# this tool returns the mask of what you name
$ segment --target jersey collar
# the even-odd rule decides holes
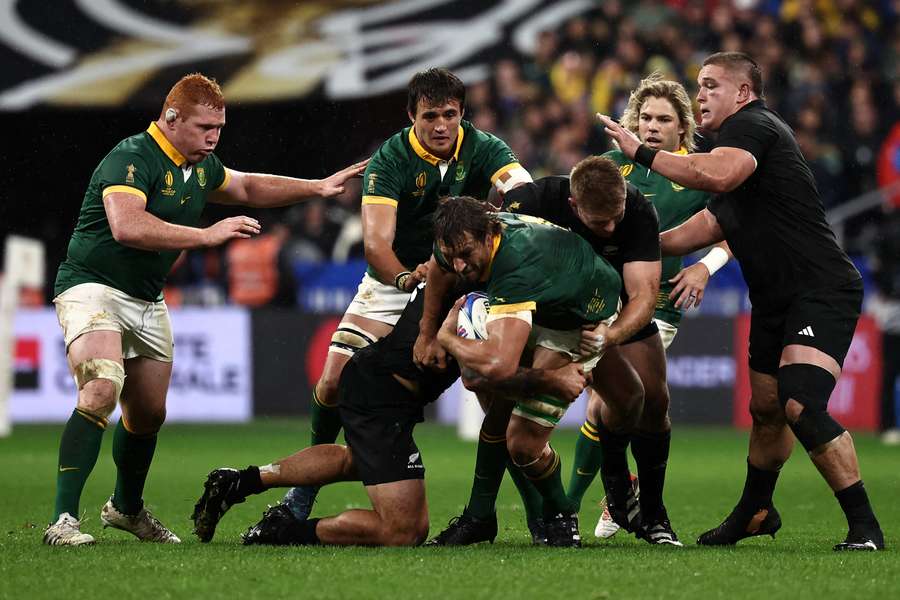
[[[417,138],[414,131],[414,127],[410,127],[408,137],[410,145],[419,157],[434,166],[444,160],[435,156],[426,150]],[[458,161],[460,151],[464,136],[463,126],[459,125],[456,147],[454,153],[453,158]]]
[[[501,241],[501,233],[497,233],[493,238],[492,243],[493,246],[492,249],[490,262],[487,270],[487,274],[484,281],[487,281],[490,277],[494,260],[499,248]]]
[[[674,151],[673,154],[680,155],[684,155],[688,154],[688,150],[685,146],[681,146],[678,150]]]
[[[159,128],[155,122],[151,122],[146,131],[154,140],[166,156],[177,166],[181,167],[187,163],[187,159],[172,145]]]

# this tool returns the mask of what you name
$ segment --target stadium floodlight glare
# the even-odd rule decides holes
[[[0,437],[8,437],[11,432],[11,422],[9,414],[9,403],[11,395],[13,379],[13,360],[14,350],[13,325],[21,287],[41,287],[44,283],[44,245],[42,241],[19,236],[11,235],[6,238],[5,247],[5,261],[2,281],[0,281]]]

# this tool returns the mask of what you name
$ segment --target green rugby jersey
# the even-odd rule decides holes
[[[362,204],[383,204],[397,207],[397,219],[393,250],[401,263],[410,271],[430,258],[433,243],[432,220],[439,199],[446,196],[471,196],[485,201],[492,185],[506,172],[520,166],[516,157],[507,144],[495,136],[477,129],[464,119],[459,128],[456,148],[442,179],[440,171],[441,159],[429,153],[417,139],[412,126],[405,128],[385,141],[372,157],[364,175]],[[368,273],[377,279],[377,274],[370,268]]]
[[[192,168],[186,181],[182,167],[187,161],[166,138],[154,122],[147,130],[123,140],[103,159],[93,173],[84,197],[76,226],[69,243],[66,258],[59,267],[55,284],[55,296],[80,283],[100,283],[117,289],[133,297],[147,301],[160,301],[165,280],[180,251],[148,251],[124,246],[113,238],[102,199],[110,193],[127,192],[144,198],[148,212],[168,223],[196,227],[210,191],[227,187],[230,176],[218,158],[212,153]]]
[[[640,190],[655,206],[659,220],[660,232],[676,227],[706,207],[709,197],[709,193],[684,188],[659,174],[630,160],[620,151],[611,151],[603,155],[617,163],[624,178]],[[674,302],[668,299],[674,285],[668,281],[677,274],[683,266],[682,257],[663,257],[662,258],[662,270],[660,290],[657,299],[654,317],[667,322],[677,327],[681,323],[682,311],[674,307]],[[686,150],[682,148],[677,154],[687,154]]]
[[[617,310],[622,283],[620,275],[607,261],[596,253],[588,242],[575,233],[535,217],[510,213],[498,213],[504,228],[495,239],[490,273],[485,284],[492,314],[515,312],[526,310],[532,311],[534,324],[556,330],[576,330],[585,324],[598,322],[612,316]],[[435,244],[434,251],[436,259],[442,267],[449,270],[449,266]]]

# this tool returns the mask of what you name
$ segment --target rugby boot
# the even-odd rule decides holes
[[[42,540],[44,544],[51,545],[63,545],[70,546],[91,545],[96,543],[92,535],[80,531],[81,522],[67,512],[63,512],[55,523],[50,524],[44,532]]]
[[[242,545],[293,545],[302,543],[300,542],[297,529],[301,522],[295,518],[291,510],[283,504],[277,504],[267,508],[259,522],[248,529],[241,537]]]
[[[700,545],[733,545],[745,538],[764,535],[769,535],[774,539],[776,532],[781,528],[782,524],[780,516],[774,505],[760,509],[754,513],[748,513],[737,506],[719,526],[700,535],[696,542]]]
[[[283,498],[281,503],[289,508],[296,519],[301,520],[308,519],[320,488],[318,486],[306,485],[301,485],[290,488]]]
[[[641,530],[642,522],[642,516],[640,510],[640,506],[630,474],[627,470],[620,474],[605,474],[601,472],[601,477],[606,493],[607,509],[613,521],[623,529],[631,533],[636,533]]]
[[[119,511],[113,504],[111,498],[102,508],[100,518],[104,528],[111,527],[128,532],[144,542],[150,542],[174,544],[181,543],[180,539],[145,508],[141,509],[136,515],[127,515]]]
[[[245,501],[237,491],[240,481],[239,471],[231,468],[218,468],[209,473],[204,484],[204,493],[195,505],[191,518],[194,523],[194,533],[203,544],[212,540],[218,523],[232,505]]]
[[[875,551],[884,549],[884,535],[877,521],[873,524],[865,526],[861,525],[855,525],[851,527],[844,541],[835,545],[833,551]]]
[[[527,522],[527,525],[531,535],[532,541],[532,545],[541,546],[547,545],[547,528],[544,519],[539,517]]]
[[[559,513],[550,518],[546,519],[546,524],[547,540],[546,545],[552,547],[562,547],[581,548],[581,540],[577,513]]]
[[[478,519],[464,512],[462,515],[452,518],[445,529],[432,539],[425,542],[425,546],[450,546],[469,545],[486,541],[493,543],[498,531],[498,527],[495,513],[489,519]]]
[[[620,527],[613,519],[609,511],[607,497],[603,497],[600,502],[599,505],[602,510],[601,515],[595,527],[594,533],[595,537],[602,539],[607,539],[613,537],[618,531]],[[639,500],[640,496],[640,491],[638,478],[635,474],[630,474],[630,478],[634,489],[635,498]]]
[[[669,545],[681,547],[683,544],[678,539],[672,527],[664,507],[656,516],[649,518],[645,515],[642,529],[638,536],[651,544],[658,545]]]

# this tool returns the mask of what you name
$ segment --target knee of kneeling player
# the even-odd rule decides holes
[[[385,536],[383,541],[385,546],[417,546],[424,542],[428,534],[428,522],[426,517],[424,524],[424,529],[419,519],[411,518],[409,521],[396,525],[385,532]]]
[[[792,364],[780,368],[778,374],[778,390],[779,400],[785,411],[790,428],[807,452],[811,452],[841,435],[846,430],[833,419],[827,411],[827,403],[835,384],[835,380],[829,372],[817,366],[806,364]]]

